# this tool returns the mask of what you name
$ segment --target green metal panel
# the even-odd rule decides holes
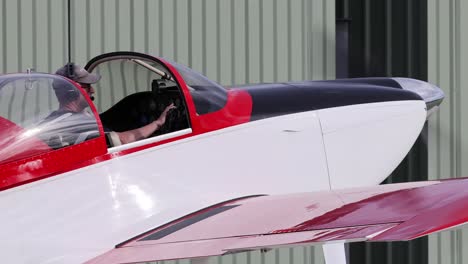
[[[315,0],[246,0],[242,1],[220,0],[176,0],[172,1],[156,0],[79,0],[71,2],[71,21],[72,25],[71,50],[72,60],[83,65],[91,58],[101,53],[122,50],[145,52],[164,57],[188,65],[225,85],[309,79],[333,79],[335,75],[335,1]],[[31,68],[44,72],[52,72],[66,62],[68,50],[66,1],[58,0],[1,0],[0,5],[0,49],[3,55],[0,64],[0,73],[15,72]]]
[[[103,0],[98,1],[82,0],[72,2],[72,57],[78,64],[85,64],[87,60],[100,53],[121,50],[128,50],[146,52],[185,64],[215,80],[226,85],[308,79],[334,79],[335,67],[335,13],[335,1],[315,0],[293,0],[289,1],[275,0],[246,0],[242,1],[220,0],[176,0],[172,1],[156,0],[119,0],[115,1]]]
[[[0,3],[0,12],[1,16],[0,21],[0,49],[2,53],[2,58],[0,62],[0,72],[4,73],[25,71],[26,68],[33,68],[38,71],[47,72],[53,71],[61,65],[63,65],[66,57],[66,24],[63,22],[66,21],[66,2],[61,0],[45,0],[41,1],[29,0],[2,0]]]
[[[453,178],[468,175],[468,137],[466,137],[468,130],[467,106],[468,96],[466,88],[468,84],[468,52],[466,48],[468,44],[468,16],[468,5],[467,1],[459,0],[442,1],[436,0],[428,0],[428,73],[429,81],[440,86],[446,94],[446,98],[442,104],[440,111],[432,116],[429,123],[429,179]],[[468,228],[458,230],[446,231],[438,235],[429,236],[429,264],[459,264],[468,262]]]

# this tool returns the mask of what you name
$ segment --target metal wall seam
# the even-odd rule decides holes
[[[386,52],[386,57],[387,63],[386,68],[387,76],[392,76],[392,21],[393,13],[392,4],[391,0],[386,0]]]
[[[1,35],[0,33],[0,49],[2,52],[2,59],[0,65],[0,71],[5,73],[6,69],[7,59],[5,55],[7,47],[6,46],[7,37],[6,32],[6,11],[7,13],[6,5],[6,1],[2,1],[0,7],[1,18],[0,19],[0,29],[2,33]]]

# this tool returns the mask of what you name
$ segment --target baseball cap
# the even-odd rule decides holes
[[[56,74],[66,77],[76,82],[86,84],[93,84],[99,81],[101,77],[99,74],[94,74],[87,71],[82,67],[78,65],[73,63],[69,63],[60,68],[56,71]],[[70,68],[71,70],[68,69]]]

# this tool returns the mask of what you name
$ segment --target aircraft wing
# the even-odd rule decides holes
[[[90,261],[89,263],[135,263],[173,259],[206,257],[259,249],[269,249],[278,247],[317,244],[333,242],[376,241],[394,241],[409,240],[468,223],[468,178],[450,180],[394,184],[355,189],[346,189],[335,191],[269,196],[252,196],[221,203],[186,216],[117,245],[114,249]]]

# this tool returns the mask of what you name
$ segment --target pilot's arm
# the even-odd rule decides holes
[[[158,119],[149,124],[139,128],[123,132],[111,132],[111,139],[113,136],[115,140],[111,140],[115,142],[120,141],[121,144],[125,144],[137,141],[148,137],[161,127],[165,123],[167,115],[169,111],[176,108],[172,102],[170,105],[166,107]],[[118,140],[115,137],[118,136]]]

